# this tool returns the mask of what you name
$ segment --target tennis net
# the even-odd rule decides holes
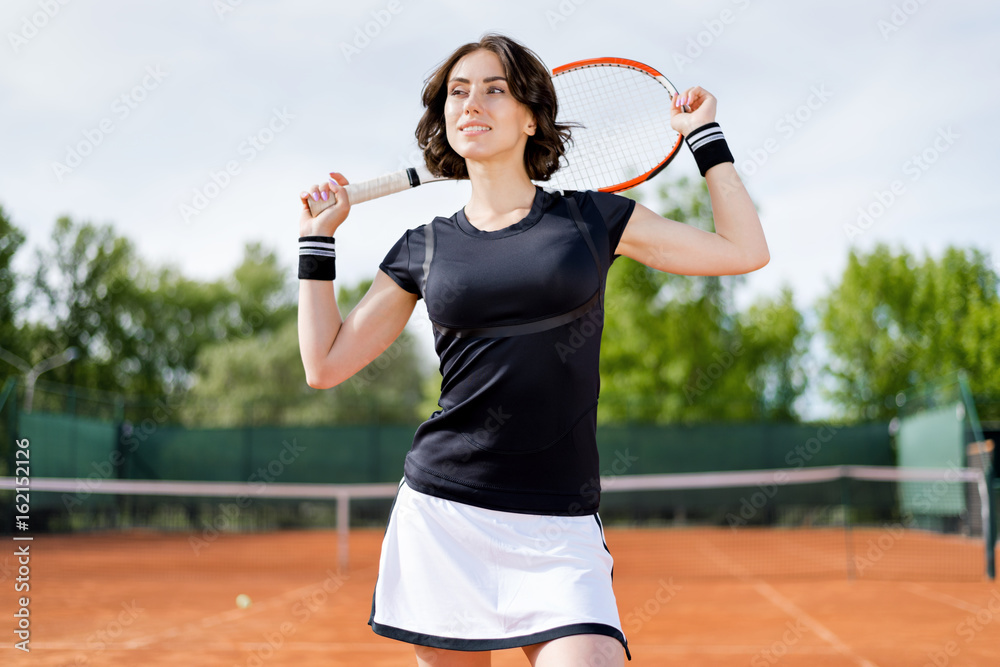
[[[602,477],[601,515],[610,549],[622,570],[680,578],[839,578],[933,580],[977,580],[993,576],[994,547],[984,526],[990,526],[991,514],[985,474],[974,468],[918,469],[842,466],[775,470]],[[25,491],[30,497],[27,531],[60,547],[98,536],[106,549],[124,548],[141,536],[160,535],[183,536],[183,556],[196,558],[203,566],[212,556],[214,543],[248,535],[263,537],[236,562],[219,562],[218,568],[286,568],[291,559],[313,558],[345,572],[363,559],[377,561],[377,539],[366,537],[376,548],[350,552],[360,530],[380,536],[397,489],[397,484],[306,484],[195,482],[106,479],[33,478]],[[24,493],[15,498],[15,478],[0,478],[0,496],[6,509],[5,530],[14,531]],[[308,542],[318,554],[303,553],[281,534],[309,532]],[[558,539],[559,518],[554,518],[551,533],[538,539]],[[156,562],[144,565],[155,573]]]

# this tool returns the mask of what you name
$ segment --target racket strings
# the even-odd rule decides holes
[[[608,63],[583,67],[563,72],[554,77],[559,109],[558,122],[580,124],[572,130],[573,141],[559,169],[546,185],[558,189],[596,189],[612,190],[655,169],[675,152],[678,144],[678,135],[670,126],[671,91],[658,79],[642,71],[625,66]]]

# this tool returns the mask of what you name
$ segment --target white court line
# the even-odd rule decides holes
[[[741,566],[733,562],[715,547],[707,543],[703,543],[698,547],[707,557],[732,575],[745,583],[751,584],[760,595],[789,615],[794,619],[813,630],[813,632],[830,644],[837,652],[849,658],[863,667],[878,667],[874,663],[859,655],[840,639],[828,628],[807,613],[764,581],[752,576]]]
[[[912,593],[925,598],[946,604],[964,611],[976,613],[987,610],[980,606],[943,593],[937,592],[917,584],[908,584],[901,587]]]

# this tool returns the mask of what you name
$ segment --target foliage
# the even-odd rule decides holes
[[[602,385],[600,419],[605,422],[643,421],[656,423],[710,421],[795,420],[794,402],[806,388],[802,364],[808,338],[803,319],[794,306],[791,290],[786,287],[776,299],[759,299],[745,313],[738,312],[734,304],[736,288],[746,280],[743,276],[681,276],[657,271],[624,257],[617,259],[608,279],[607,308],[601,363]],[[713,231],[710,201],[705,183],[683,179],[660,189],[660,200],[671,202],[671,209],[661,212],[665,217]]]
[[[194,384],[180,410],[187,425],[222,427],[250,424],[288,424],[303,425],[336,424],[413,423],[417,418],[416,407],[421,399],[419,366],[412,335],[405,330],[394,344],[352,379],[330,390],[315,390],[306,384],[299,351],[297,322],[292,317],[277,330],[241,339],[230,339],[205,346],[199,355]],[[341,287],[338,291],[338,305],[345,314],[352,309],[371,285],[371,281],[364,281],[353,288]]]
[[[961,369],[967,370],[973,394],[984,399],[979,409],[981,419],[1000,419],[1000,404],[989,399],[1000,396],[1000,283],[987,255],[976,249],[947,248],[938,260],[925,253],[921,261],[902,249],[895,251],[881,243],[867,254],[852,250],[839,284],[818,305],[821,327],[833,358],[824,370],[837,381],[829,396],[853,420],[878,420],[890,418],[896,413],[896,395],[910,386],[930,382]]]

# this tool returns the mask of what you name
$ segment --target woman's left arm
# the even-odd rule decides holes
[[[685,275],[731,275],[747,273],[765,266],[769,260],[769,252],[757,212],[732,162],[722,162],[710,167],[705,173],[716,229],[714,233],[662,217],[641,204],[636,204],[615,253],[624,255],[658,270]],[[672,110],[671,126],[685,136],[700,127],[715,120],[716,98],[698,86],[675,96],[678,104],[687,106],[692,110],[686,113],[676,106]]]

